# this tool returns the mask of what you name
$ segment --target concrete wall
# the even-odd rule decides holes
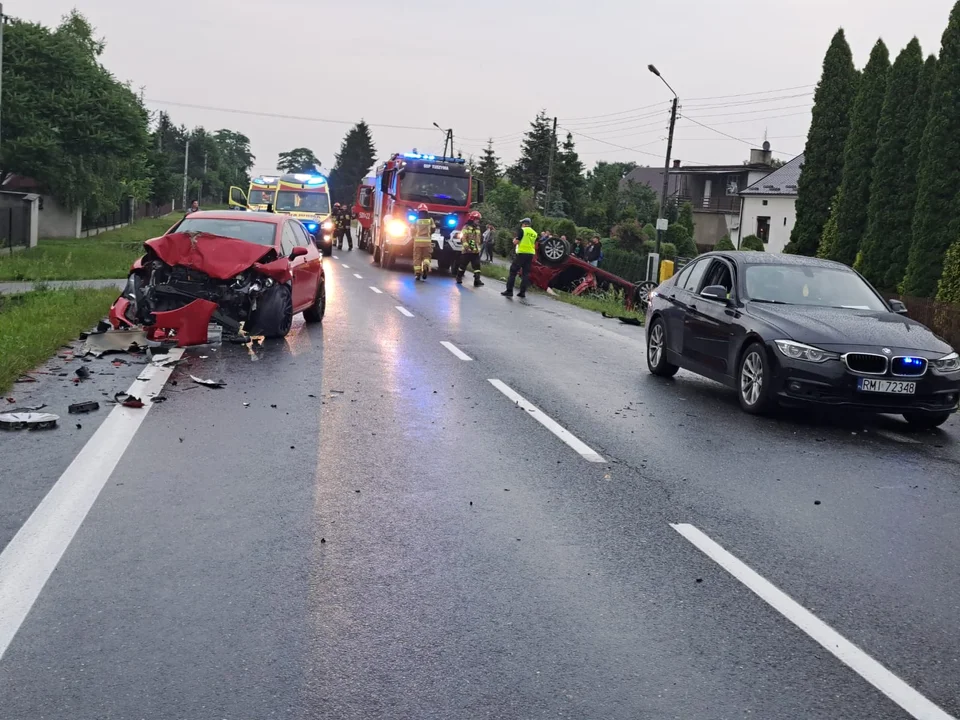
[[[744,197],[743,210],[739,238],[758,234],[758,217],[770,217],[770,234],[765,248],[766,252],[781,253],[788,242],[796,220],[796,196],[773,196],[769,197]]]
[[[81,209],[71,210],[62,205],[52,195],[42,195],[42,207],[39,211],[39,238],[62,237],[70,237],[75,238],[80,237],[81,217]]]
[[[701,249],[712,248],[724,235],[729,234],[735,243],[739,214],[708,212],[694,212],[694,217],[695,228],[694,235],[694,241]]]

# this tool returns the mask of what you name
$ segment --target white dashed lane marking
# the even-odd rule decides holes
[[[370,288],[374,293],[379,294],[383,294],[383,291],[378,288],[374,286],[370,286]]]
[[[452,354],[461,360],[466,361],[472,361],[472,358],[458,348],[452,343],[448,341],[441,341],[440,344],[450,351]]]
[[[496,379],[488,379],[490,383],[565,443],[588,461],[598,463],[605,462],[604,458],[555,421],[500,380]]]
[[[414,317],[413,313],[412,313],[404,307],[402,306],[395,306],[396,308],[399,312],[407,317]]]
[[[695,526],[688,524],[672,524],[671,526],[686,539],[786,618],[917,720],[956,720],[878,662],[730,553]]]
[[[359,279],[363,279],[361,275],[356,273],[354,273],[354,276]]]

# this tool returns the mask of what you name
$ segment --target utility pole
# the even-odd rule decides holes
[[[667,148],[664,169],[663,182],[656,234],[655,253],[659,263],[662,239],[666,205],[669,188],[669,177],[673,140],[678,108],[679,98],[677,94],[654,65],[650,64],[647,69],[662,81],[674,96],[672,103]],[[659,268],[653,268],[654,277],[648,279],[655,281],[659,280]]]
[[[203,177],[202,177],[199,190],[198,191],[198,203],[202,203],[202,196],[203,184],[206,179],[207,169],[207,152],[205,149],[204,156]]]
[[[188,177],[188,171],[189,151],[190,143],[189,138],[186,139],[183,176],[183,190],[182,194],[183,210],[186,211],[187,203]]]
[[[452,128],[446,130],[440,127],[438,123],[434,122],[433,126],[445,133],[445,143],[443,153],[443,157],[448,157],[447,152],[449,144],[449,147],[450,156],[452,156],[454,151],[454,140]]]
[[[669,190],[669,175],[675,126],[678,108],[678,98],[674,97],[672,104],[671,115],[669,127],[668,140],[664,170],[663,184],[661,198],[658,220],[661,220],[665,218],[666,203]],[[661,245],[662,230],[658,227],[656,236],[655,251],[659,257]]]
[[[553,120],[552,138],[552,142],[548,166],[548,171],[545,194],[544,211],[544,216],[549,218],[550,210],[550,200],[552,180],[557,141],[557,119],[556,116]]]
[[[3,6],[0,2],[0,95],[2,95],[2,61],[3,39],[3,34],[5,22],[5,18],[3,14]]]

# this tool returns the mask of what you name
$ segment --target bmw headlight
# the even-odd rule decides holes
[[[406,223],[398,219],[392,219],[386,225],[386,231],[389,236],[393,238],[403,238],[407,233],[408,227]]]
[[[324,230],[333,230],[334,228],[334,224],[331,220],[327,220],[323,222],[322,226]]]
[[[815,363],[821,363],[831,360],[835,360],[839,359],[839,355],[811,346],[788,340],[776,340],[775,343],[779,351],[786,357],[795,360],[800,360]]]
[[[941,374],[948,374],[960,372],[960,356],[957,352],[953,352],[941,358],[929,361],[930,366],[934,372]]]

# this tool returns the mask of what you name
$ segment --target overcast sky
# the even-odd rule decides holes
[[[589,168],[598,160],[633,160],[642,164],[661,165],[666,143],[669,91],[645,67],[653,62],[681,97],[683,112],[715,130],[684,120],[678,122],[674,155],[685,163],[741,163],[767,133],[776,155],[788,159],[803,150],[813,90],[830,37],[843,25],[859,69],[877,38],[882,36],[893,56],[916,34],[926,54],[936,53],[954,0],[549,0],[491,0],[479,3],[462,0],[360,0],[352,2],[321,0],[204,0],[156,2],[130,0],[6,0],[3,10],[10,15],[51,25],[76,5],[107,41],[103,62],[119,78],[143,88],[150,108],[167,110],[176,123],[236,129],[251,137],[257,172],[273,171],[279,151],[306,145],[329,167],[350,124],[362,118],[371,124],[379,155],[401,150],[442,151],[444,134],[430,126],[452,127],[463,156],[477,154],[491,136],[498,155],[509,161],[517,158],[520,135],[540,109],[560,118],[559,126],[575,131],[578,150]],[[284,115],[284,120],[232,113],[225,109]],[[169,103],[207,106],[216,109],[176,106]]]

